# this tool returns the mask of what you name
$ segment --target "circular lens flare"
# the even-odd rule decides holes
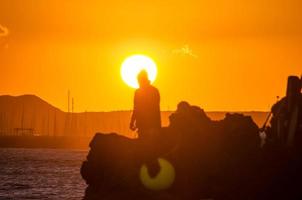
[[[140,87],[137,81],[137,76],[140,71],[145,70],[148,74],[150,82],[152,83],[155,81],[157,73],[157,68],[155,62],[150,58],[144,55],[135,55],[128,57],[122,64],[121,70],[121,74],[122,78],[126,84],[127,84],[131,87],[136,88]]]
[[[140,179],[142,184],[148,189],[157,191],[162,190],[168,189],[173,183],[175,179],[175,170],[172,164],[167,160],[163,158],[158,158],[158,160],[160,167],[160,172],[153,178],[151,178],[148,172],[147,166],[145,165],[142,166],[140,170]]]

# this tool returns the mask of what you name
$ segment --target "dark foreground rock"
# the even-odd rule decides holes
[[[175,113],[170,116],[170,123],[169,127],[162,128],[151,141],[143,141],[139,139],[131,139],[115,134],[96,134],[90,144],[90,151],[81,168],[81,173],[88,186],[87,187],[84,199],[90,200],[99,199],[220,199],[277,199],[281,197],[285,199],[295,199],[302,196],[302,190],[298,190],[299,183],[301,176],[301,165],[300,158],[281,149],[264,148],[260,148],[259,129],[249,116],[238,114],[228,114],[222,121],[211,121],[199,107],[191,106],[185,102],[181,102]],[[148,170],[144,174],[144,169]]]

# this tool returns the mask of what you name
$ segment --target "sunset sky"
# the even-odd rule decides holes
[[[0,86],[0,95],[8,94],[12,95],[35,94],[60,109],[67,111],[67,90],[75,98],[75,112],[94,111],[131,110],[134,90],[122,81],[120,73],[121,64],[125,58],[134,54],[143,54],[149,56],[157,63],[158,75],[154,84],[161,92],[161,110],[174,110],[179,101],[184,100],[202,107],[207,111],[236,111],[269,110],[278,95],[282,97],[285,93],[287,75],[302,75],[302,0],[256,0],[250,1],[228,0],[200,0],[192,1],[152,0],[104,1],[90,0],[86,1],[74,0],[0,0],[0,67],[1,71]]]

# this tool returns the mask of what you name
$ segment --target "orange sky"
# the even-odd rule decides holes
[[[174,109],[180,100],[186,100],[207,110],[268,110],[275,100],[277,95],[284,96],[287,76],[291,74],[298,75],[302,74],[302,17],[301,12],[302,2],[298,0],[276,1],[261,0],[247,1],[229,0],[207,1],[170,1],[149,0],[121,1],[113,0],[109,1],[33,0],[0,0],[0,57],[1,63],[0,94],[18,95],[23,94],[35,94],[63,110],[67,111],[67,92],[69,88],[75,100],[75,111],[102,111],[131,109],[134,90],[123,83],[120,76],[120,65],[126,57],[135,53],[141,53],[151,56],[158,64],[158,77],[154,84],[158,87],[161,93],[161,110]],[[187,46],[193,53],[181,50]]]

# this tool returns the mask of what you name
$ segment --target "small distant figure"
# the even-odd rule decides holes
[[[160,106],[160,94],[157,88],[151,85],[146,71],[143,70],[138,74],[137,79],[139,84],[139,88],[135,91],[133,113],[131,119],[130,125],[130,129],[134,131],[137,130],[139,135],[139,138],[143,139],[144,138],[148,138],[158,132],[161,127]]]

